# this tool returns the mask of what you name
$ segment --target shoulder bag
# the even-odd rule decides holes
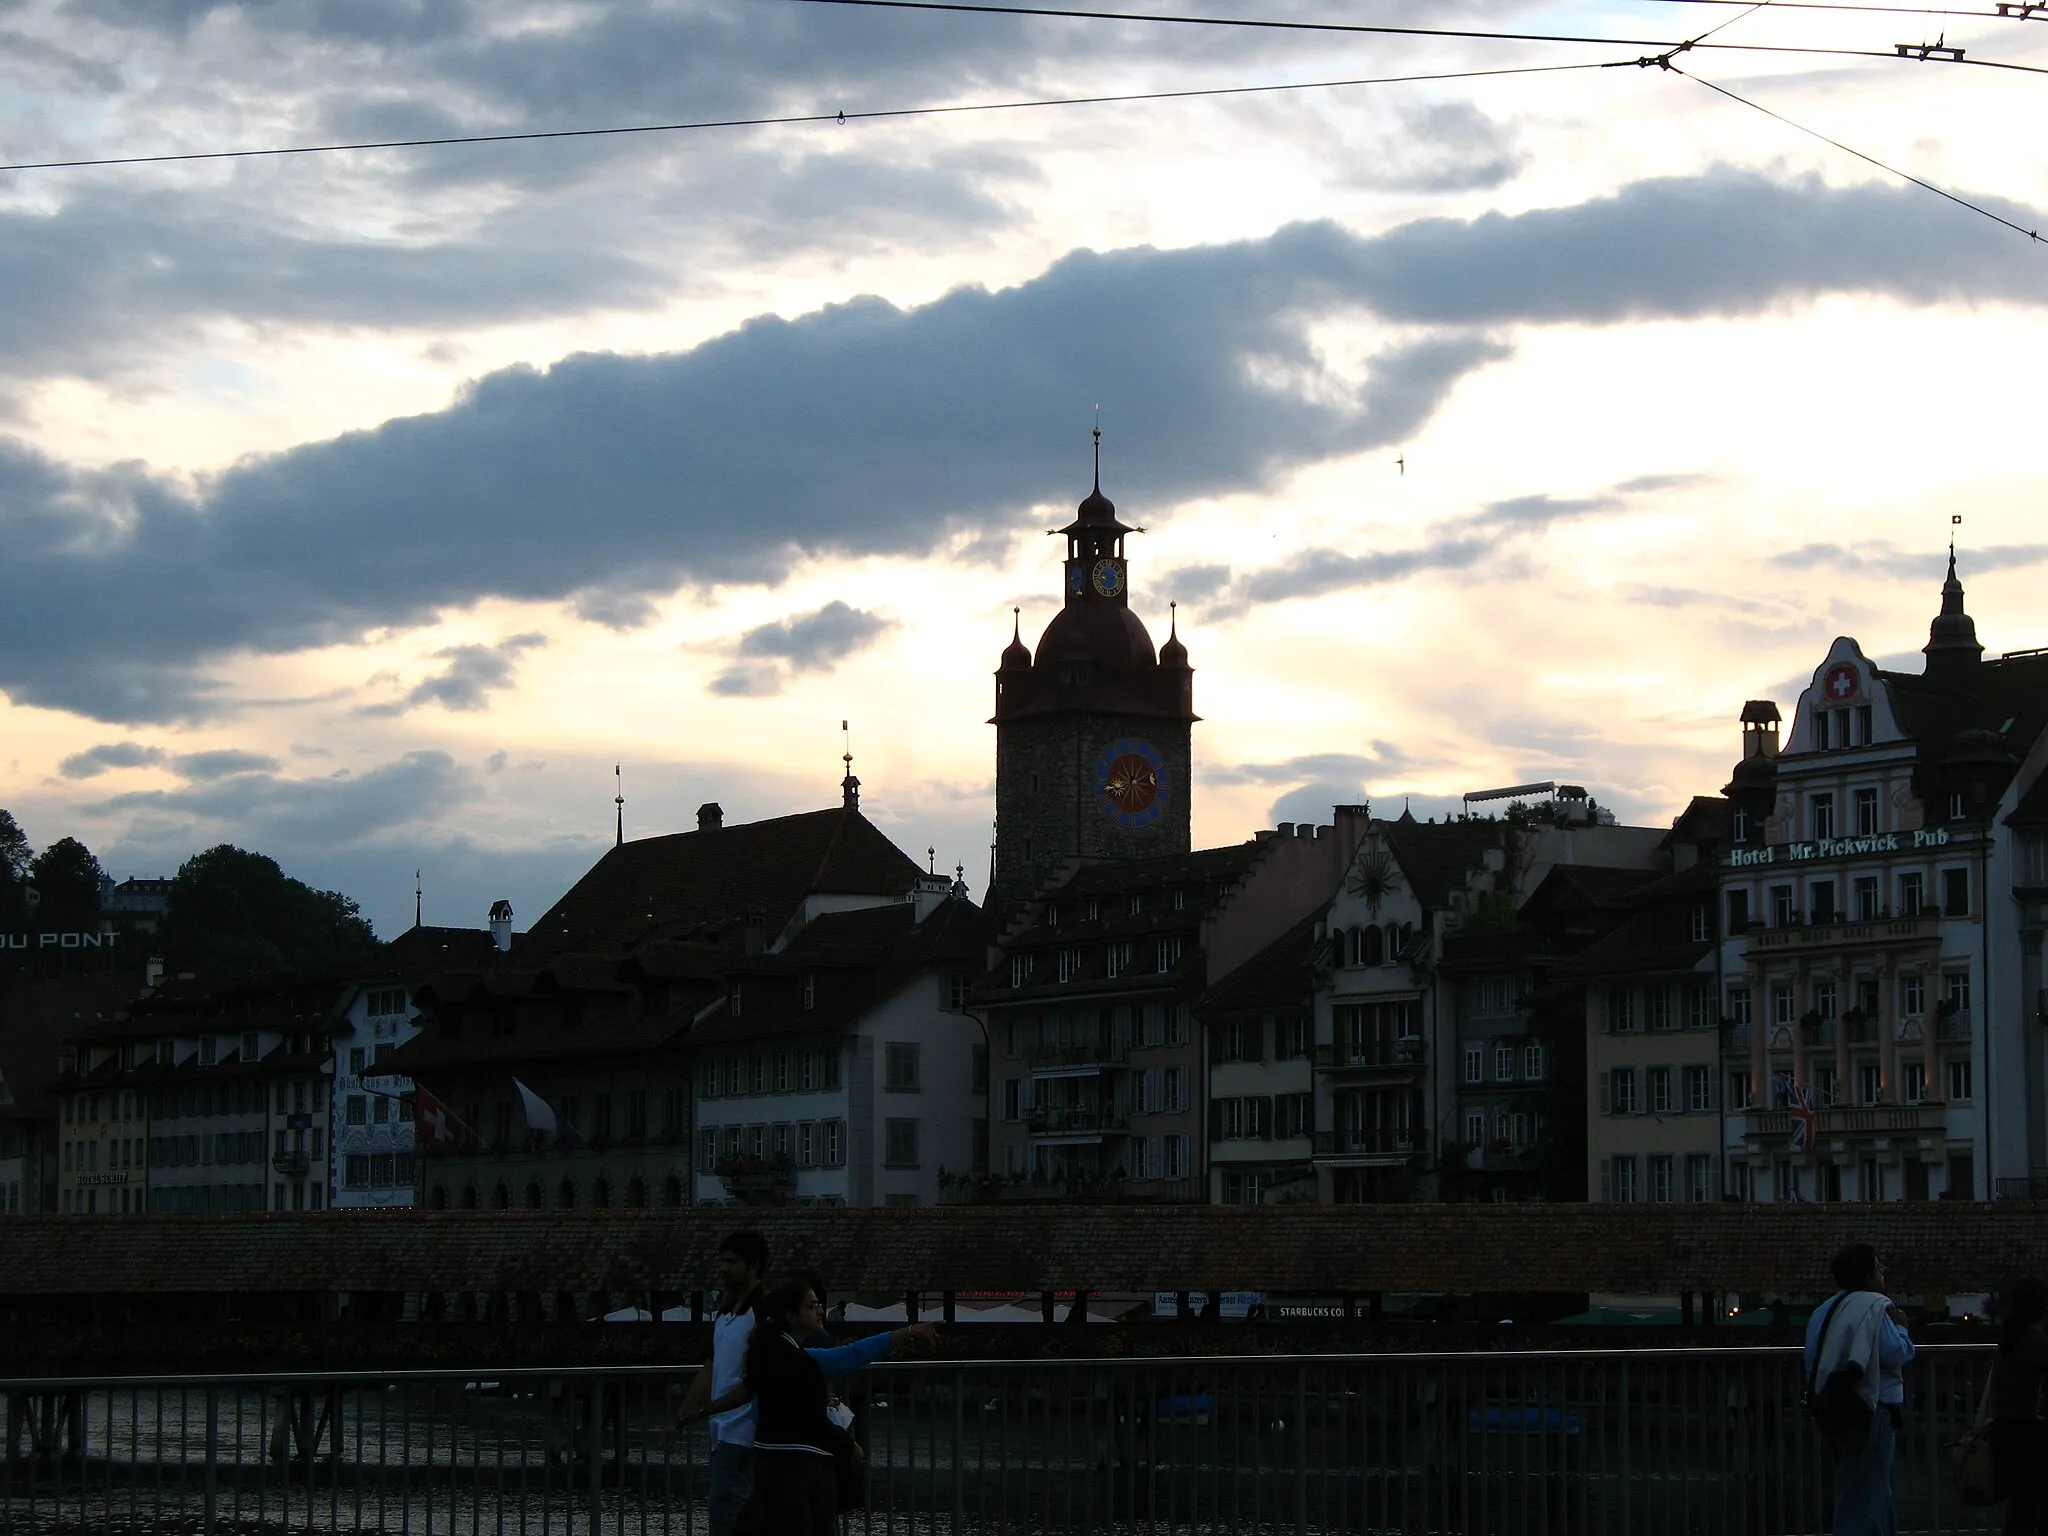
[[[1810,1418],[1822,1432],[1832,1437],[1853,1438],[1867,1433],[1873,1411],[1858,1390],[1864,1372],[1860,1362],[1850,1362],[1830,1373],[1824,1382],[1818,1380],[1818,1374],[1825,1357],[1825,1347],[1843,1301],[1855,1293],[1845,1292],[1831,1304],[1815,1350],[1814,1374],[1806,1382],[1805,1400]]]

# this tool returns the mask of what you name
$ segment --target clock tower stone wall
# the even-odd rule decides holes
[[[1101,491],[1098,483],[1066,530],[1065,604],[1047,627],[1034,655],[1018,633],[1005,651],[996,678],[997,765],[994,897],[1002,911],[1013,910],[1072,860],[1099,862],[1188,852],[1191,845],[1190,810],[1192,671],[1176,630],[1156,653],[1143,622],[1130,609],[1124,538],[1130,532]]]

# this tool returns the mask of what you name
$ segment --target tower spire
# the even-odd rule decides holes
[[[1962,522],[1961,514],[1952,514],[1948,564],[1938,614],[1931,624],[1928,644],[1922,649],[1926,659],[1924,675],[1959,688],[1974,688],[1975,668],[1981,663],[1983,648],[1977,639],[1974,622],[1965,609],[1965,592],[1957,572],[1955,530]]]
[[[1093,447],[1093,490],[1096,495],[1100,495],[1100,449],[1102,434],[1100,423],[1101,408],[1098,403],[1095,407],[1095,419],[1092,433]]]
[[[415,928],[423,926],[422,916],[423,906],[423,893],[422,872],[416,869],[415,904]]]
[[[841,782],[843,810],[858,810],[860,782],[853,772],[853,757],[850,744],[850,722],[842,719],[842,734],[845,749],[842,758],[845,768],[845,775]]]
[[[624,803],[622,785],[622,765],[615,763],[615,809],[616,815],[615,846],[623,846],[623,807]]]

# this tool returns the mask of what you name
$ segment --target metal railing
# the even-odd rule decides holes
[[[1828,1458],[1801,1405],[1800,1352],[1786,1347],[1563,1352],[888,1363],[840,1385],[867,1453],[867,1503],[842,1528],[930,1536],[1222,1536],[1226,1533],[1511,1536],[1787,1536],[1828,1526]],[[12,1532],[146,1531],[703,1532],[706,1439],[664,1432],[689,1370],[630,1369],[5,1380],[6,1441],[0,1461],[0,1528]],[[1994,1531],[2001,1512],[1960,1506],[1949,1484],[1944,1447],[1970,1423],[1992,1352],[1986,1347],[1934,1346],[1908,1367],[1908,1404],[1893,1476],[1903,1532]]]

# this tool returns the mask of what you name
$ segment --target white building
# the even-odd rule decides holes
[[[1732,1195],[1767,1200],[1979,1199],[2048,1167],[2038,1000],[2039,909],[2030,932],[2022,911],[2038,840],[2019,811],[2040,783],[2048,715],[2048,653],[1983,658],[1952,561],[1920,673],[1879,668],[1852,638],[1836,639],[1799,697],[1783,744],[1776,705],[1754,700],[1744,710],[1744,754],[1730,786],[1735,835],[1722,872],[1724,1014],[1731,1020],[1724,1143]]]
[[[697,1085],[694,1202],[792,1198],[799,1203],[850,1206],[931,1204],[987,1170],[987,1051],[982,1023],[967,1007],[992,934],[984,913],[941,876],[926,876],[905,900],[800,915],[774,949],[732,963],[719,996],[699,1015],[689,1034]]]

